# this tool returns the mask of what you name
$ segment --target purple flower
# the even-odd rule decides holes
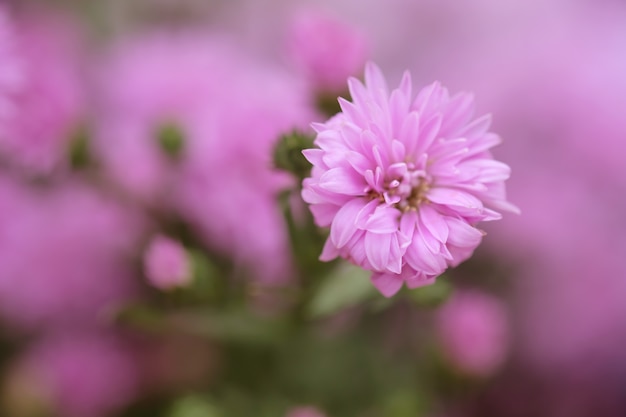
[[[517,212],[517,208],[506,202],[504,183],[511,171],[506,164],[494,160],[488,149],[500,143],[500,137],[488,131],[491,120],[489,115],[472,120],[473,95],[463,93],[450,97],[447,90],[437,82],[423,89],[413,99],[410,73],[405,73],[399,87],[390,93],[380,69],[369,62],[365,72],[365,85],[352,78],[348,82],[353,103],[339,98],[342,112],[323,124],[315,124],[317,149],[304,150],[304,154],[313,165],[312,177],[304,180],[302,196],[308,202],[318,225],[324,227],[330,226],[330,234],[320,258],[325,261],[340,256],[372,272],[372,282],[383,295],[390,296],[396,293],[405,281],[409,289],[429,284],[449,266],[455,266],[469,257],[480,242],[484,233],[475,227],[478,222],[500,219],[499,210]]]

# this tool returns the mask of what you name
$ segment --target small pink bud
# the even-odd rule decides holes
[[[505,308],[497,299],[483,293],[467,291],[456,295],[438,311],[437,320],[437,331],[445,355],[458,369],[469,374],[480,376],[486,376],[494,372],[503,362],[507,358],[508,332]]]
[[[161,235],[154,237],[144,255],[144,265],[146,276],[151,284],[160,289],[165,290],[188,285],[192,278],[191,267],[188,256],[183,246],[177,241]]]

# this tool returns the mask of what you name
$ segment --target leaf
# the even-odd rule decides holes
[[[446,302],[453,292],[454,289],[452,285],[444,276],[440,276],[433,284],[409,291],[408,296],[418,307],[422,307],[432,308],[437,307]]]
[[[222,341],[247,345],[270,345],[280,343],[284,340],[289,330],[288,321],[278,318],[266,318],[242,309],[218,310],[191,309],[184,311],[180,311],[167,317],[167,323],[171,328],[209,338]]]
[[[168,417],[223,417],[223,415],[217,407],[206,399],[196,395],[194,396],[190,396],[177,400],[172,407],[171,411],[168,413]]]
[[[319,285],[314,294],[307,309],[307,315],[311,318],[322,318],[333,314],[346,308],[354,306],[376,297],[378,293],[371,283],[369,278],[370,272],[346,263],[342,263]]]

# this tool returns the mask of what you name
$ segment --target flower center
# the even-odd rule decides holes
[[[425,169],[419,169],[415,164],[402,162],[393,164],[388,168],[385,176],[384,191],[382,195],[378,196],[382,200],[404,212],[411,210],[417,210],[420,205],[428,202],[426,195],[432,184],[432,179]]]
[[[419,182],[417,186],[413,187],[410,194],[406,200],[401,200],[396,206],[403,211],[407,211],[411,209],[417,210],[418,206],[424,203],[428,202],[426,194],[430,188],[430,184],[425,177],[421,177]]]

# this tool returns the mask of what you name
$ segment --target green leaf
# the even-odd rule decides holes
[[[425,414],[427,401],[423,397],[423,393],[416,390],[412,390],[407,386],[392,393],[387,397],[384,405],[385,415],[387,416],[400,417],[417,417]]]
[[[453,286],[443,275],[436,280],[434,284],[411,290],[409,290],[408,297],[416,304],[420,307],[434,308],[446,302],[453,292]]]
[[[154,309],[147,305],[138,303],[136,304],[130,304],[122,306],[114,311],[110,312],[110,319],[117,324],[135,329],[139,329],[150,332],[160,332],[165,331],[164,314],[160,311]]]
[[[168,417],[223,417],[223,415],[217,407],[206,399],[197,395],[182,398],[174,403]]]
[[[189,250],[189,254],[193,268],[193,285],[191,286],[191,290],[199,292],[204,298],[216,295],[219,285],[220,273],[219,269],[203,251],[197,249]]]
[[[265,318],[244,309],[215,310],[191,309],[168,316],[167,323],[173,329],[221,341],[246,345],[270,345],[280,343],[284,340],[289,330],[289,326],[286,320],[278,318]]]
[[[322,282],[316,290],[307,309],[307,315],[311,318],[320,318],[330,315],[348,307],[354,306],[368,300],[376,297],[377,292],[371,283],[369,278],[370,272],[364,270],[358,267],[345,263],[343,263]]]

